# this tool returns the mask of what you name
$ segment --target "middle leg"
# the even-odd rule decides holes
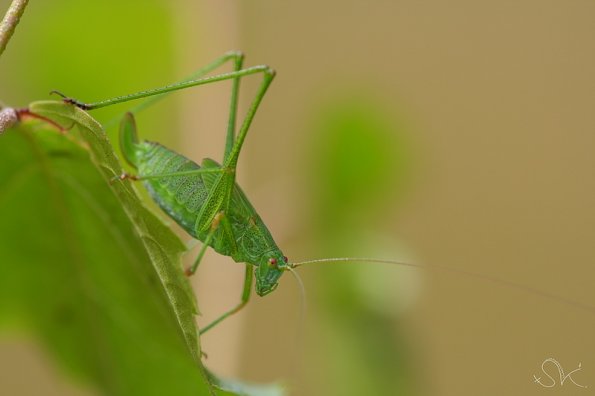
[[[253,270],[251,264],[245,264],[245,275],[243,289],[241,298],[241,302],[235,307],[225,313],[205,327],[199,330],[199,334],[203,334],[215,326],[228,317],[240,311],[248,302],[250,298],[253,276]]]

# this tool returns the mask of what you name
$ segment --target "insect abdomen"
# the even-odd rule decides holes
[[[193,237],[199,239],[194,228],[200,209],[207,198],[208,192],[199,173],[194,175],[170,176],[145,180],[144,184],[155,202],[187,232]],[[200,169],[199,165],[185,157],[157,143],[151,142],[142,142],[140,147],[137,164],[139,177],[164,174]]]

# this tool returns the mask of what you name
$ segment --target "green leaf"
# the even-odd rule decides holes
[[[197,312],[194,295],[189,283],[183,273],[179,264],[181,254],[186,248],[173,232],[142,205],[129,180],[113,182],[123,171],[100,124],[87,113],[74,106],[55,101],[42,101],[32,103],[29,108],[32,112],[56,121],[62,125],[76,125],[80,134],[90,151],[92,160],[101,173],[105,181],[110,184],[128,217],[133,220],[133,226],[140,237],[149,255],[173,309],[187,345],[195,360],[199,361],[198,333],[194,317]]]
[[[206,395],[214,393],[202,368],[194,318],[195,306],[193,294],[179,266],[179,257],[185,247],[169,229],[141,205],[129,182],[117,182],[110,187],[108,179],[121,171],[119,165],[99,125],[84,112],[58,102],[32,105],[38,112],[59,122],[76,121],[85,147],[68,135],[23,125],[0,136],[0,178],[3,182],[0,194],[0,325],[35,333],[70,373],[108,395]]]
[[[275,383],[269,384],[254,384],[242,382],[236,380],[220,378],[216,376],[211,372],[207,370],[207,374],[214,386],[223,391],[226,391],[221,395],[233,394],[243,396],[281,396],[286,393],[282,384]]]

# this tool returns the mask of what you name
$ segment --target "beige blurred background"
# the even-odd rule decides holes
[[[595,209],[595,73],[595,3],[588,1],[319,1],[221,0],[164,2],[130,2],[128,27],[109,22],[105,30],[132,29],[131,48],[143,49],[129,58],[100,53],[92,41],[56,54],[63,70],[77,70],[111,57],[110,68],[94,72],[108,77],[128,68],[131,87],[96,87],[92,97],[103,97],[158,85],[185,75],[231,48],[245,51],[248,65],[267,63],[279,72],[256,118],[240,160],[239,181],[290,260],[352,255],[410,260],[417,263],[451,267],[513,282],[584,304],[595,305]],[[328,264],[302,268],[308,307],[305,319],[300,321],[299,289],[288,275],[274,294],[254,298],[245,310],[202,337],[207,365],[218,373],[256,382],[285,380],[296,395],[496,395],[589,394],[595,386],[595,313],[556,300],[485,280],[439,270],[413,270],[375,264]],[[193,90],[149,112],[168,112],[166,119],[145,121],[149,137],[158,138],[191,158],[221,158],[230,86],[223,84]],[[0,343],[0,383],[20,395],[88,393],[68,383],[41,348],[23,335],[6,335]],[[42,99],[19,85],[41,85],[35,77],[10,78],[15,71],[36,75],[39,63],[26,69],[10,66],[35,55],[35,19],[52,31],[74,28],[59,22],[67,8],[74,12],[105,12],[106,22],[117,9],[62,0],[51,6],[32,0],[20,30],[20,50],[2,57],[0,83],[5,103]],[[194,279],[204,324],[238,301],[244,267],[210,253]],[[567,380],[562,386],[552,365],[545,368],[557,381],[552,391],[534,383],[533,374],[551,383],[541,371],[542,361],[554,357],[567,373],[582,365],[572,376],[585,390]],[[171,46],[164,52],[142,34],[164,28],[159,37]],[[78,84],[90,76],[64,74],[55,84]],[[242,101],[248,104],[257,80],[244,83]],[[82,54],[75,69],[67,53]],[[169,19],[169,28],[160,27],[160,18]],[[352,135],[361,139],[350,145]]]

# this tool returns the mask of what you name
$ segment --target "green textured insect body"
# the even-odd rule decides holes
[[[209,195],[219,178],[228,177],[219,163],[207,158],[203,160],[200,166],[191,160],[157,143],[146,141],[135,143],[133,151],[125,154],[128,162],[138,170],[138,179],[146,178],[143,184],[157,204],[191,236],[204,242],[220,254],[230,256],[235,262],[242,262],[265,268],[269,267],[271,263],[287,262],[267,228],[238,185],[234,182],[229,202],[222,202],[215,217],[210,223],[210,227],[201,227],[201,219],[207,212],[206,204],[209,200]],[[280,270],[267,272],[266,276],[259,275],[261,271],[256,272],[256,293],[262,296],[276,289],[278,277],[284,272]],[[195,171],[198,173],[156,178],[150,178],[153,174],[176,174]],[[201,172],[200,169],[218,172]]]
[[[238,158],[247,133],[254,116],[275,74],[272,69],[264,65],[242,69],[243,55],[238,52],[229,52],[197,72],[192,78],[183,82],[89,104],[83,103],[55,92],[64,97],[64,101],[85,110],[91,110],[133,100],[154,96],[157,101],[163,94],[177,90],[224,80],[233,80],[229,119],[223,160],[221,164],[205,158],[200,165],[185,157],[157,143],[139,140],[133,115],[127,112],[120,125],[120,145],[125,159],[136,171],[136,175],[122,174],[119,179],[141,180],[157,204],[191,236],[202,241],[203,245],[193,265],[186,270],[186,275],[193,275],[209,246],[222,255],[230,256],[234,261],[246,263],[244,287],[240,304],[201,330],[203,333],[242,308],[249,300],[254,276],[256,280],[256,293],[262,297],[276,289],[281,274],[291,269],[291,265],[276,244],[267,228],[256,211],[235,181]],[[253,74],[262,74],[263,80],[236,135],[235,129],[240,78]],[[234,71],[209,77],[199,78],[228,61],[232,62]]]

